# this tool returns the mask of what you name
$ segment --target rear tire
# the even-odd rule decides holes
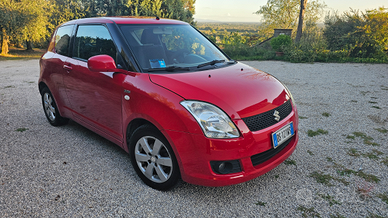
[[[55,126],[59,126],[64,125],[68,123],[69,119],[62,117],[59,112],[55,101],[51,93],[47,87],[44,87],[42,91],[42,103],[45,114],[48,121],[51,125]]]
[[[145,184],[155,189],[163,191],[169,190],[176,186],[180,178],[180,173],[178,164],[174,153],[170,145],[163,135],[154,127],[150,125],[143,125],[135,130],[128,144],[129,151],[131,162],[137,174]]]

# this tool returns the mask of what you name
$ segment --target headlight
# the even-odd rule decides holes
[[[296,104],[294,100],[293,96],[288,88],[285,84],[281,82],[282,84],[285,88],[290,96],[293,106],[296,107]]]
[[[186,108],[194,117],[197,121],[201,127],[206,137],[211,138],[236,138],[240,136],[239,132],[228,116],[219,108],[211,104],[203,102],[197,101],[182,101],[180,104]]]

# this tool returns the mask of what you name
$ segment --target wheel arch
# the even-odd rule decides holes
[[[125,139],[122,149],[123,148],[127,153],[131,152],[129,150],[129,144],[131,137],[136,129],[144,125],[149,125],[155,128],[155,130],[159,131],[161,134],[166,140],[170,145],[178,162],[179,168],[182,174],[182,162],[177,148],[172,139],[167,133],[167,132],[160,129],[157,124],[155,124],[149,120],[148,120],[144,118],[136,118],[132,120],[131,120],[127,126],[126,130]]]
[[[48,88],[50,91],[51,93],[51,91],[47,85],[42,81],[41,81],[38,86],[39,92],[42,96],[42,91],[44,88]]]
[[[153,127],[159,131],[160,131],[153,123],[145,119],[141,118],[137,118],[133,120],[127,125],[126,134],[126,145],[124,146],[128,147],[128,144],[130,139],[135,130],[141,126],[148,124],[153,126]]]

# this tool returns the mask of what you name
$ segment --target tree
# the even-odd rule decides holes
[[[300,0],[268,0],[266,5],[261,6],[259,10],[254,13],[262,16],[262,20],[263,24],[260,32],[268,37],[273,34],[273,29],[277,28],[292,29],[295,31],[297,27],[298,19],[300,12]],[[318,0],[311,0],[306,6],[304,17],[311,23],[316,23],[319,19],[326,5]]]
[[[86,1],[84,0],[84,4],[83,1],[77,0],[50,0],[50,7],[48,10],[49,21],[52,25],[50,28],[50,30],[61,24],[70,20],[83,18],[85,17],[89,17],[91,14],[90,10],[95,10],[93,5],[94,1]]]
[[[324,31],[324,35],[328,43],[329,50],[345,50],[349,51],[349,56],[354,57],[366,58],[381,57],[386,57],[385,51],[388,49],[388,8],[378,8],[380,9],[369,10],[364,13],[354,10],[349,11],[351,12],[346,12],[341,16],[337,15],[331,16],[327,16],[325,22],[326,27]]]
[[[296,39],[294,40],[298,43],[300,40],[302,35],[303,23],[305,10],[307,2],[307,0],[301,0],[300,5],[300,9],[298,25]]]
[[[36,42],[44,40],[48,40],[49,36],[54,30],[59,25],[70,20],[88,17],[109,16],[122,16],[126,15],[135,16],[156,16],[182,20],[194,25],[195,23],[193,17],[195,10],[195,0],[0,0],[0,34],[1,54],[7,54],[9,42],[13,42],[18,44],[27,43],[27,49],[32,49],[32,42]]]
[[[50,34],[47,29],[48,21],[48,16],[47,12],[49,7],[49,3],[45,0],[21,0],[21,3],[25,4],[23,12],[24,14],[28,14],[30,18],[24,27],[18,35],[12,40],[17,41],[27,42],[26,43],[27,50],[32,50],[32,43],[39,41],[44,38]]]
[[[20,35],[27,24],[33,19],[33,15],[29,14],[25,4],[21,1],[16,2],[11,0],[0,0],[0,17],[1,23],[0,21],[1,37],[1,55],[4,55],[8,53],[8,45],[10,41],[10,37],[15,38]]]

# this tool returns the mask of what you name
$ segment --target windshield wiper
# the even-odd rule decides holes
[[[188,70],[189,72],[190,68],[188,67],[180,67],[172,65],[173,66],[169,66],[164,68],[152,68],[148,69],[148,72],[159,71],[167,71],[182,70]]]
[[[215,65],[217,63],[222,63],[226,61],[224,60],[216,60],[218,59],[215,60],[201,64],[196,67],[199,68],[210,65]]]

